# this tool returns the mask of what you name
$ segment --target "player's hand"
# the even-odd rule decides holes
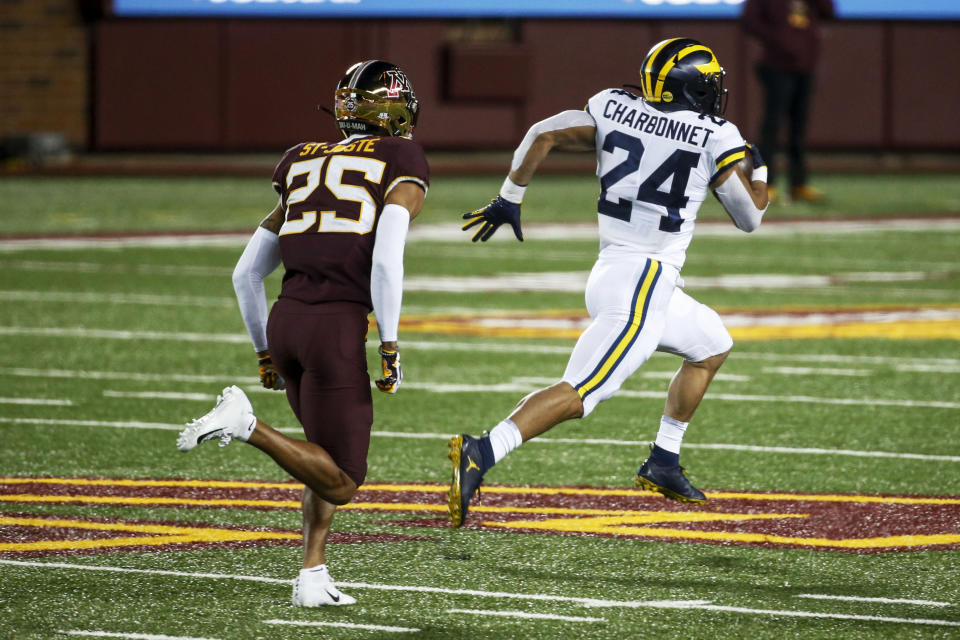
[[[259,372],[260,379],[262,386],[268,389],[281,390],[285,390],[285,381],[277,370],[268,352],[264,352],[263,354],[258,356]]]
[[[745,142],[746,149],[752,161],[753,167],[754,170],[767,164],[764,159],[763,159],[757,146],[749,142]]]
[[[403,375],[400,360],[399,351],[395,349],[388,349],[381,346],[379,352],[381,359],[383,378],[375,381],[376,386],[381,392],[393,394],[396,393],[401,383]]]
[[[517,239],[522,242],[523,238],[520,220],[520,204],[511,202],[498,195],[491,203],[480,209],[462,215],[463,219],[467,221],[462,227],[463,230],[468,230],[477,225],[481,225],[478,231],[474,234],[472,241],[487,241],[503,223],[509,223],[512,228]]]

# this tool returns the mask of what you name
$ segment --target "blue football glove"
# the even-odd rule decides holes
[[[389,350],[385,349],[381,346],[379,350],[383,375],[382,379],[375,380],[375,384],[381,392],[393,394],[397,392],[403,377],[399,354],[398,350]]]
[[[745,145],[748,152],[751,158],[753,164],[753,168],[756,169],[766,165],[766,163],[762,157],[758,148],[754,145],[746,141]]]
[[[517,239],[522,242],[523,238],[520,220],[520,205],[506,200],[498,195],[491,203],[480,209],[462,215],[463,219],[468,221],[461,228],[466,231],[477,225],[481,225],[478,231],[474,234],[472,241],[487,241],[503,223],[509,223],[512,228]]]

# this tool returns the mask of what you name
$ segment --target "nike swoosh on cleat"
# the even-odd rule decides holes
[[[333,602],[338,603],[340,600],[340,595],[335,595],[328,590],[324,589],[327,594],[333,601]]]

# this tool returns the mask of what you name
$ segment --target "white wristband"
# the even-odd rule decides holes
[[[521,204],[525,192],[528,187],[515,184],[509,177],[507,177],[500,189],[499,195],[508,201],[517,204]]]
[[[768,175],[768,169],[766,165],[759,167],[754,169],[750,181],[760,181],[766,183]]]

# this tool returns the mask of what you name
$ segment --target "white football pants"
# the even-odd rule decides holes
[[[728,351],[734,342],[717,313],[676,287],[679,276],[678,269],[643,256],[621,255],[611,257],[601,255],[591,271],[586,288],[586,306],[592,322],[580,337],[572,352],[562,379],[575,388],[582,399],[585,417],[591,413],[598,403],[613,396],[627,378],[650,358],[656,350],[673,353],[695,363]]]

